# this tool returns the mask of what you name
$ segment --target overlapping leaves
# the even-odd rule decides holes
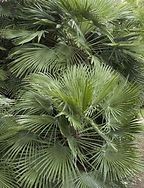
[[[59,187],[63,187],[68,184],[74,187],[93,187],[94,185],[98,187],[104,187],[101,181],[110,180],[120,181],[127,176],[128,177],[137,171],[139,167],[138,157],[133,146],[132,135],[140,130],[140,125],[132,122],[135,118],[138,106],[138,91],[137,87],[127,83],[107,67],[99,65],[99,62],[94,60],[95,65],[93,68],[80,66],[70,68],[63,74],[57,78],[42,74],[35,74],[30,77],[29,90],[24,93],[18,103],[14,108],[17,113],[17,123],[20,124],[25,131],[23,139],[21,136],[15,137],[15,141],[11,146],[7,153],[10,154],[9,159],[17,161],[19,183],[24,187],[30,187],[34,186],[41,187],[45,187],[47,182],[55,183]],[[89,185],[84,184],[83,173],[88,173],[85,178],[89,178],[94,182]],[[101,178],[94,178],[97,171]],[[132,166],[129,161],[134,161]],[[124,113],[126,118],[122,118]],[[126,122],[130,125],[127,127]],[[38,144],[35,143],[37,139]],[[29,134],[31,135],[29,140]]]

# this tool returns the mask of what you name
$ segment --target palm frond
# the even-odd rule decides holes
[[[72,58],[68,55],[71,55],[71,50],[70,52],[68,48],[67,51],[70,54],[65,54],[62,49],[66,47],[62,45],[56,47],[56,48],[51,49],[43,45],[39,45],[37,44],[35,45],[24,46],[18,49],[18,48],[13,52],[11,54],[10,58],[14,58],[14,59],[11,63],[11,71],[17,75],[17,76],[21,77],[24,75],[28,75],[29,73],[36,72],[49,72],[54,71],[55,73],[55,67],[57,71],[57,69],[61,69],[62,66],[63,68],[69,65],[69,61],[68,60]],[[68,57],[69,59],[66,58]]]
[[[55,146],[50,147],[46,147],[41,150],[40,151],[41,154],[37,156],[38,157],[31,159],[26,166],[23,162],[20,166],[20,167],[24,166],[19,174],[21,174],[20,180],[22,181],[22,184],[26,182],[28,183],[26,184],[30,186],[34,185],[38,185],[36,186],[41,187],[43,186],[43,182],[41,181],[39,181],[43,176],[47,182],[65,182],[67,177],[70,177],[75,176],[76,172],[76,170],[74,166],[71,154],[68,148],[64,147],[63,146],[59,144],[55,144]],[[31,181],[29,181],[29,179],[28,172],[31,176],[33,171],[38,172],[35,182]],[[33,170],[29,170],[29,169],[33,169]],[[35,184],[30,184],[33,183]]]
[[[27,43],[31,41],[36,38],[37,38],[37,42],[39,42],[40,41],[42,36],[43,36],[45,31],[41,30],[42,31],[30,31],[24,30],[26,31],[22,30],[8,30],[8,29],[4,31],[4,38],[5,38],[9,39],[13,41],[15,45],[19,45]],[[2,32],[3,34],[3,31]]]
[[[108,145],[106,145],[101,148],[96,153],[93,157],[94,161],[93,165],[96,165],[97,169],[98,167],[100,171],[103,175],[106,181],[107,178],[113,180],[111,179],[116,179],[114,180],[119,181],[123,179],[121,178],[133,176],[132,175],[140,168],[140,162],[138,162],[138,157],[136,153],[132,143],[125,142],[123,139],[123,144],[121,141],[117,143],[117,150],[114,151],[112,147]],[[132,160],[134,162],[129,162]]]

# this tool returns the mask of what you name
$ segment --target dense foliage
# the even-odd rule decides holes
[[[144,58],[143,54],[144,34],[144,23],[142,17],[143,12],[135,4],[123,3],[113,0],[10,0],[0,2],[0,96],[0,123],[0,147],[1,151],[0,156],[0,188],[109,188],[124,187],[123,182],[140,170],[142,165],[139,159],[139,155],[135,145],[135,137],[142,129],[141,125],[138,120],[138,112],[142,102],[144,75]]]

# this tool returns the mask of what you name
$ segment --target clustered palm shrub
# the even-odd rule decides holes
[[[0,40],[1,60],[0,69],[0,114],[1,118],[0,135],[1,162],[0,173],[0,187],[5,188],[109,188],[124,187],[123,182],[140,170],[141,166],[137,149],[135,145],[135,135],[141,131],[141,125],[138,121],[138,111],[141,105],[141,101],[144,72],[143,43],[143,22],[140,18],[139,14],[127,3],[119,3],[113,0],[28,0],[9,0],[5,2],[3,0],[0,5],[0,31],[1,35]]]

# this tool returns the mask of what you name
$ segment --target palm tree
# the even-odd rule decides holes
[[[11,63],[11,71],[19,77],[22,77],[32,72],[40,72],[38,71],[46,72],[56,68],[65,67],[71,65],[84,63],[89,64],[90,62],[91,55],[95,55],[100,60],[111,66],[130,80],[133,80],[143,84],[143,47],[141,22],[131,10],[131,7],[124,3],[118,3],[113,0],[108,1],[106,0],[100,0],[96,1],[92,0],[87,1],[65,0],[54,1],[48,0],[44,0],[40,2],[38,0],[34,3],[30,1],[25,4],[26,0],[20,1],[15,0],[12,4],[10,9],[9,3],[2,3],[2,15],[7,13],[7,17],[3,16],[2,21],[6,18],[6,23],[4,23],[6,30],[1,30],[1,34],[6,38],[12,40],[17,48],[12,52],[10,56],[13,60]]]
[[[93,70],[87,66],[75,66],[66,70],[63,74],[56,78],[49,75],[41,74],[34,74],[28,78],[28,84],[22,93],[20,98],[15,105],[13,115],[3,116],[1,130],[1,144],[6,160],[6,164],[11,164],[15,170],[15,174],[20,187],[36,187],[40,188],[53,187],[79,187],[83,188],[88,187],[115,187],[115,183],[120,183],[123,179],[132,175],[139,169],[140,165],[133,141],[133,135],[141,130],[140,126],[135,118],[138,108],[138,88],[128,83],[122,79],[109,68],[98,64],[94,59],[94,65]]]
[[[1,94],[0,99],[1,118],[0,135],[1,160],[0,177],[0,187],[5,188],[108,188],[124,187],[123,182],[136,173],[141,167],[137,150],[134,143],[135,135],[141,131],[141,126],[137,120],[140,103],[141,86],[143,83],[143,53],[142,49],[143,43],[142,26],[142,22],[127,4],[119,3],[113,0],[108,1],[106,0],[54,0],[30,1],[24,0],[18,1],[14,0],[13,3],[10,1],[1,3],[1,37],[0,46],[3,51],[1,59],[2,62],[0,75],[2,79],[0,85]]]

